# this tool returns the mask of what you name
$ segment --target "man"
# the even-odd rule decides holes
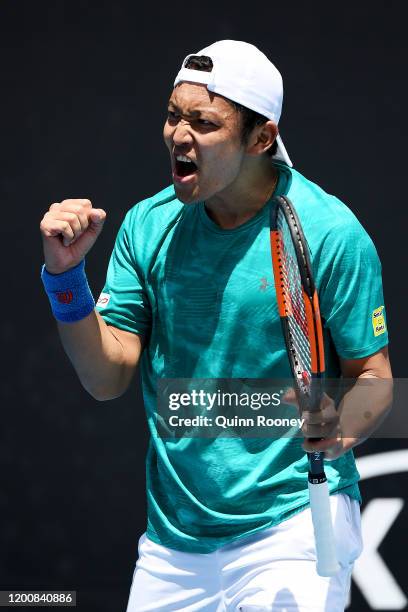
[[[86,389],[99,401],[118,397],[126,390],[140,359],[145,404],[151,437],[147,458],[148,527],[139,544],[139,554],[127,612],[154,610],[284,610],[343,611],[353,563],[360,551],[358,476],[351,451],[358,439],[332,437],[314,443],[288,437],[275,440],[230,438],[161,440],[156,428],[157,381],[162,378],[287,378],[291,376],[277,311],[269,245],[269,208],[275,195],[286,194],[295,205],[309,243],[324,320],[328,375],[332,376],[390,378],[386,327],[376,333],[371,319],[383,306],[380,266],[373,244],[349,209],[294,170],[277,129],[282,103],[282,79],[276,68],[256,47],[238,41],[220,41],[185,59],[170,97],[163,137],[170,153],[173,185],[130,209],[118,234],[105,285],[96,309],[85,277],[83,260],[102,229],[106,212],[93,208],[89,200],[66,200],[52,205],[41,222],[45,259],[43,277],[64,347]],[[331,461],[327,466],[340,572],[331,580],[317,576],[307,491],[307,462],[303,448],[323,450]]]

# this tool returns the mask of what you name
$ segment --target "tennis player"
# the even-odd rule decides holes
[[[269,243],[269,212],[273,195],[287,195],[294,204],[309,242],[323,316],[328,376],[391,378],[380,264],[372,242],[349,208],[294,169],[278,132],[283,92],[281,74],[262,52],[248,43],[227,40],[216,43],[184,59],[170,96],[163,136],[171,159],[172,185],[132,207],[125,217],[115,243],[103,290],[96,306],[84,272],[84,259],[102,230],[106,214],[86,199],[69,199],[52,204],[41,223],[45,260],[42,276],[65,349],[85,389],[97,400],[115,399],[126,391],[140,360],[147,420],[151,435],[147,458],[148,525],[139,542],[139,551],[127,612],[271,610],[339,612],[345,607],[353,563],[361,551],[358,475],[351,450],[362,438],[327,435],[320,443],[287,437],[277,439],[205,438],[160,439],[156,429],[157,380],[161,378],[291,378],[277,307]],[[325,450],[338,559],[342,568],[334,578],[322,578],[316,574],[313,530],[308,503],[306,449]],[[321,415],[312,430],[315,437],[325,428]]]

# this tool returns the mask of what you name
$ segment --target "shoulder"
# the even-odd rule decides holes
[[[329,283],[339,291],[341,286],[344,294],[364,277],[370,277],[373,283],[381,278],[381,264],[374,244],[368,233],[349,207],[338,198],[328,193],[318,185],[307,179],[298,172],[291,170],[291,180],[287,195],[292,202],[297,212],[310,250],[313,270],[317,286],[322,298]]]
[[[375,249],[371,239],[364,227],[349,207],[337,197],[327,192],[321,187],[294,169],[290,169],[291,179],[287,194],[297,211],[307,240],[313,255],[322,248],[334,251],[342,245],[348,246],[350,250],[361,249]]]
[[[154,260],[168,234],[175,228],[185,212],[186,206],[177,199],[172,185],[159,192],[135,204],[128,210],[117,235],[116,247],[126,249],[133,261],[144,267]]]
[[[165,188],[156,194],[149,197],[133,205],[129,210],[126,215],[124,223],[129,227],[135,224],[139,226],[144,225],[158,227],[165,227],[179,216],[185,206],[177,199],[173,185]]]

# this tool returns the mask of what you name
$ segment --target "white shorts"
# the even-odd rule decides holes
[[[127,612],[236,612],[343,612],[347,601],[353,563],[362,550],[359,503],[343,494],[331,495],[331,503],[338,557],[342,569],[334,578],[322,578],[316,572],[313,528],[309,508],[274,527],[265,529],[252,536],[248,536],[208,554],[182,552],[154,543],[144,535],[139,539],[139,558],[136,565],[128,604]]]

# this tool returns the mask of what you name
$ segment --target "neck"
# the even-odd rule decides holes
[[[270,158],[266,158],[256,169],[252,168],[249,177],[247,172],[241,172],[238,178],[229,186],[224,190],[211,197],[206,201],[205,206],[209,217],[223,229],[233,229],[244,223],[257,214],[257,213],[272,196],[275,190],[278,178],[278,172],[273,166]]]

